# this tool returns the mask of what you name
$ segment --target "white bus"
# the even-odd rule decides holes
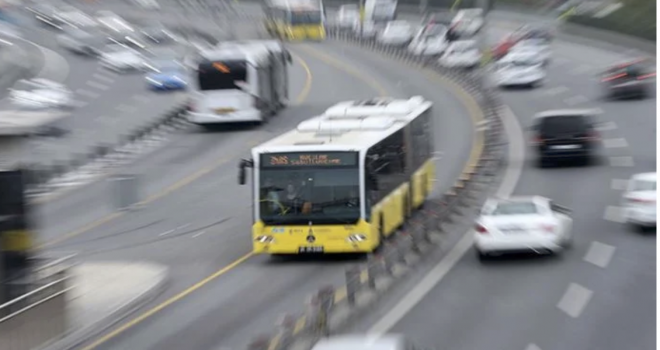
[[[278,254],[321,253],[358,253],[371,252],[379,246],[384,238],[393,234],[425,200],[432,191],[435,176],[432,103],[419,96],[408,99],[379,98],[372,100],[342,102],[330,108],[322,115],[300,123],[297,128],[252,149],[252,159],[243,159],[239,165],[239,184],[247,184],[246,168],[253,168],[252,174],[254,222],[252,229],[253,249],[255,253]]]
[[[201,52],[199,59],[196,63],[192,87],[193,91],[188,113],[188,121],[203,126],[210,126],[218,124],[250,122],[260,124],[286,107],[289,101],[289,87],[288,66],[293,62],[290,53],[277,41],[247,41],[224,43],[213,49]]]
[[[382,23],[391,21],[396,20],[396,12],[398,3],[397,0],[365,0],[364,11],[364,22]]]

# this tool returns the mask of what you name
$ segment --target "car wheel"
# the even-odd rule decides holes
[[[475,249],[475,251],[477,258],[479,262],[484,262],[488,260],[490,256],[488,254],[478,250],[479,249]]]

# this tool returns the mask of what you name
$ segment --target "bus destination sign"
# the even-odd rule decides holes
[[[261,165],[264,167],[303,167],[326,166],[357,166],[357,153],[353,152],[311,152],[309,153],[283,153],[265,154],[261,156]]]

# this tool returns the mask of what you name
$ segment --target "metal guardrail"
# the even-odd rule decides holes
[[[436,60],[413,55],[403,48],[397,48],[354,36],[350,31],[342,31],[335,28],[328,31],[331,38],[360,46],[365,49],[377,52],[421,69],[430,70],[460,86],[476,101],[485,117],[480,132],[483,146],[477,161],[464,172],[450,189],[439,198],[427,201],[424,208],[414,214],[403,228],[384,243],[377,253],[369,254],[367,263],[360,266],[351,266],[345,272],[345,283],[341,286],[323,286],[312,296],[301,314],[288,314],[283,316],[274,332],[256,337],[248,346],[248,350],[281,350],[290,349],[302,343],[301,349],[308,349],[318,339],[329,335],[343,317],[344,323],[353,314],[358,314],[364,304],[359,301],[365,295],[375,296],[382,293],[384,284],[400,277],[432,251],[442,245],[443,238],[452,231],[452,226],[473,213],[470,208],[481,205],[488,193],[487,189],[499,176],[507,146],[504,134],[502,120],[502,104],[494,88],[488,81],[484,70],[478,69],[470,71],[444,68],[438,65]]]
[[[37,348],[59,337],[67,331],[68,323],[68,316],[66,311],[67,301],[67,293],[73,288],[68,285],[69,278],[68,274],[71,256],[58,259],[42,266],[35,270],[36,275],[33,279],[40,285],[35,289],[0,306],[0,350],[29,350]]]

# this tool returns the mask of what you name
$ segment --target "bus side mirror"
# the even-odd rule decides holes
[[[248,167],[252,167],[252,160],[242,159],[239,164],[239,166],[238,181],[239,185],[245,185],[246,183],[246,168]]]
[[[286,57],[289,64],[292,64],[293,63],[293,59],[292,54],[288,51],[286,51]]]

